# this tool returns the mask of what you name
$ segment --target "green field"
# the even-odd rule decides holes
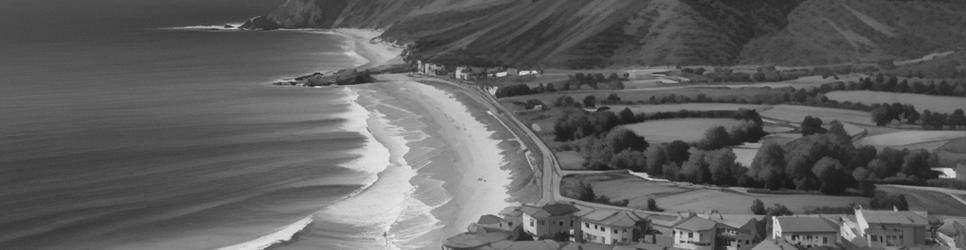
[[[954,167],[958,164],[966,164],[966,137],[962,138],[956,139],[950,141],[936,150],[937,155],[941,164],[948,167]]]
[[[579,152],[573,151],[565,151],[563,152],[559,152],[555,153],[560,164],[562,169],[567,170],[586,170],[583,166],[584,158]]]
[[[768,106],[764,105],[742,104],[720,103],[685,103],[683,104],[667,104],[651,105],[647,104],[637,105],[607,105],[604,107],[609,107],[611,111],[618,112],[628,107],[634,114],[644,113],[671,112],[675,112],[683,110],[698,111],[732,111],[742,109],[752,109],[760,111],[767,109]]]
[[[871,115],[867,112],[851,110],[791,105],[777,105],[761,113],[761,116],[778,120],[800,123],[807,116],[811,116],[820,118],[827,123],[835,120],[852,123],[866,125],[874,125]]]
[[[533,95],[509,97],[501,99],[503,101],[519,101],[524,102],[531,99],[539,100],[548,105],[552,105],[553,101],[562,96],[568,95],[579,101],[590,95],[596,96],[598,100],[603,100],[609,95],[613,93],[617,94],[624,101],[634,102],[643,101],[648,101],[652,96],[659,99],[672,94],[679,96],[687,96],[693,99],[699,94],[703,94],[713,99],[750,98],[760,94],[770,96],[780,95],[785,92],[775,89],[753,88],[729,88],[722,87],[718,88],[693,88],[677,89],[655,90],[609,90],[581,91],[572,91],[548,93]]]
[[[793,195],[783,194],[760,194],[746,193],[724,188],[711,188],[703,186],[680,183],[663,183],[648,181],[624,173],[618,174],[601,174],[574,175],[565,177],[566,183],[576,183],[580,181],[591,183],[596,195],[605,195],[612,201],[628,200],[629,207],[642,209],[646,207],[647,198],[654,198],[659,206],[669,212],[705,212],[714,209],[726,214],[750,214],[750,206],[755,199],[760,199],[768,206],[778,203],[786,206],[794,212],[799,213],[822,206],[835,207],[844,207],[854,203],[867,204],[869,199],[864,197],[838,196],[826,196],[815,194],[797,194]]]
[[[727,129],[742,123],[742,121],[733,119],[721,118],[690,118],[686,119],[673,119],[648,121],[622,126],[643,137],[650,142],[671,142],[675,140],[681,140],[687,142],[694,142],[703,139],[706,131],[711,128],[718,126],[723,126]]]
[[[863,104],[892,103],[900,103],[913,105],[920,112],[927,110],[943,113],[951,113],[956,109],[966,107],[966,98],[962,97],[937,96],[931,95],[883,92],[879,91],[834,91],[825,95],[830,99],[842,102],[847,101],[865,103]]]
[[[912,210],[926,211],[932,214],[955,216],[966,216],[966,205],[963,204],[946,194],[932,191],[918,190],[879,185],[876,189],[894,194],[903,194],[906,198],[909,204],[909,209]]]
[[[869,136],[858,141],[857,144],[862,145],[871,145],[880,148],[887,147],[917,149],[924,149],[932,151],[945,145],[952,140],[962,138],[966,135],[966,131],[903,131],[891,133]]]

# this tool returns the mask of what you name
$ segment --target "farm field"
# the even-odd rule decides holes
[[[583,166],[584,159],[579,152],[573,151],[564,151],[555,153],[560,164],[562,169],[567,170],[586,170]]]
[[[791,105],[776,105],[760,114],[764,117],[797,123],[801,122],[807,116],[819,117],[826,123],[836,120],[844,122],[866,125],[874,125],[871,115],[867,112],[851,110]]]
[[[846,101],[859,102],[866,104],[889,103],[897,103],[910,104],[916,107],[919,112],[926,110],[943,113],[951,113],[956,109],[966,107],[966,98],[962,97],[938,96],[917,94],[899,93],[884,92],[878,91],[835,91],[825,94],[829,99],[842,102]]]
[[[948,167],[954,167],[958,164],[966,164],[966,137],[962,138],[956,139],[950,141],[936,150],[937,155],[941,164]]]
[[[923,148],[931,151],[941,147],[950,141],[956,139],[966,136],[966,131],[923,131],[904,131],[865,137],[856,143],[860,145],[871,145],[878,148],[889,147],[903,147],[908,146],[912,148]]]
[[[764,105],[742,104],[720,103],[685,103],[683,104],[667,104],[651,105],[647,104],[637,105],[605,105],[611,109],[611,111],[618,112],[628,107],[634,114],[644,113],[671,112],[676,112],[681,110],[702,111],[724,111],[744,109],[752,109],[760,111],[767,109],[768,106]]]
[[[622,126],[643,137],[648,141],[653,143],[658,142],[671,142],[675,140],[681,140],[687,142],[694,142],[703,139],[706,131],[711,128],[718,126],[723,126],[727,129],[742,123],[742,121],[733,119],[721,118],[689,118],[687,119],[673,119],[648,121]]]
[[[853,203],[868,204],[869,198],[846,196],[829,196],[806,194],[763,194],[745,193],[723,188],[709,188],[697,185],[678,183],[662,183],[649,181],[624,173],[609,173],[605,174],[566,175],[564,183],[575,183],[579,181],[591,183],[595,194],[606,196],[612,201],[628,200],[628,206],[635,208],[646,208],[647,198],[654,198],[659,206],[669,212],[706,212],[713,208],[725,214],[748,214],[750,205],[756,199],[761,199],[767,207],[777,203],[784,205],[796,213],[802,213],[806,210],[824,206],[833,207],[846,207]]]
[[[760,88],[734,88],[718,87],[716,88],[686,88],[655,90],[656,89],[633,90],[582,90],[546,93],[534,95],[520,96],[502,98],[501,101],[508,102],[518,101],[523,102],[533,99],[541,101],[546,104],[551,105],[558,98],[565,95],[570,96],[578,101],[583,100],[586,96],[591,95],[596,96],[598,100],[602,100],[612,93],[617,94],[623,101],[636,102],[648,101],[652,96],[659,99],[666,96],[673,94],[677,96],[686,96],[695,99],[699,93],[715,99],[751,98],[757,95],[763,95],[772,96],[785,93],[779,90]]]
[[[877,190],[885,191],[894,194],[904,194],[908,202],[910,210],[926,211],[932,214],[955,216],[966,216],[966,206],[953,198],[949,195],[933,191],[911,189],[892,186],[888,186],[878,185]]]
[[[760,194],[744,193],[728,190],[719,190],[702,189],[689,192],[657,198],[656,201],[659,206],[670,211],[706,211],[710,209],[715,209],[725,214],[745,214],[750,213],[750,206],[755,199],[761,199],[768,208],[776,203],[784,205],[797,214],[803,213],[807,210],[822,207],[847,207],[854,203],[867,204],[870,198],[849,196],[827,196],[815,194]]]

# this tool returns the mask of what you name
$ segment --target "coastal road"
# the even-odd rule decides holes
[[[582,201],[562,196],[559,189],[563,177],[570,174],[621,173],[627,173],[627,170],[611,171],[565,171],[561,169],[558,161],[552,150],[524,123],[519,120],[512,112],[505,107],[492,95],[478,86],[468,82],[462,83],[443,79],[427,77],[413,77],[415,81],[443,84],[455,87],[461,90],[474,100],[487,107],[493,116],[500,120],[503,125],[521,141],[531,153],[541,160],[538,166],[531,166],[535,174],[539,174],[538,184],[541,190],[541,198],[535,205],[541,205],[558,202],[565,202],[572,203],[586,207],[628,211],[661,215],[677,215],[673,213],[648,211],[631,208]]]

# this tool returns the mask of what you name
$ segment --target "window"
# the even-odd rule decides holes
[[[574,222],[572,219],[570,222],[570,227],[574,227]]]
[[[564,224],[563,220],[562,222],[561,220],[558,224],[560,224],[558,225],[562,227]]]
[[[693,232],[689,232],[688,235],[689,238],[692,238],[693,236]]]
[[[531,227],[535,226],[535,220],[533,219],[530,220],[530,225]]]
[[[627,229],[623,229],[623,232],[626,233],[627,231]]]
[[[792,235],[792,240],[798,240],[798,235]]]
[[[588,228],[590,227],[589,223],[587,223],[585,222],[584,226]]]
[[[823,243],[824,244],[828,244],[828,240],[827,237],[822,237]]]
[[[618,230],[617,229],[613,229],[613,233],[616,233],[614,234],[618,233]]]

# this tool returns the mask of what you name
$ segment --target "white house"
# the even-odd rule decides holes
[[[718,227],[716,232],[717,244],[727,250],[749,250],[756,246],[764,237],[759,235],[758,230],[758,221],[764,216],[756,215],[733,215],[735,214],[724,215],[716,211],[713,211],[706,214],[699,215],[700,217],[708,219],[717,223]]]
[[[710,250],[714,249],[716,240],[718,223],[707,219],[696,216],[693,216],[674,225],[672,229],[673,247],[682,249],[701,250]]]
[[[638,224],[644,222],[647,217],[628,211],[621,211],[602,209],[598,209],[581,216],[580,224],[581,237],[584,242],[596,243],[610,245],[628,245],[640,240],[634,236],[643,236],[642,226],[646,226]]]
[[[538,239],[550,239],[554,237],[569,234],[574,229],[579,229],[579,218],[573,214],[579,210],[575,206],[568,204],[556,203],[547,205],[540,207],[528,205],[521,206],[523,227],[525,232]]]
[[[445,74],[445,67],[442,65],[426,62],[425,62],[421,60],[417,60],[417,73],[419,74],[432,75],[438,75]]]
[[[867,245],[874,248],[891,249],[896,249],[901,248],[905,249],[918,248],[924,246],[927,235],[928,221],[926,212],[902,211],[880,211],[857,209],[855,213],[858,230]]]
[[[809,248],[814,247],[835,246],[839,238],[839,228],[838,224],[826,218],[819,216],[774,216],[773,221],[771,240],[782,240],[794,245]]]

